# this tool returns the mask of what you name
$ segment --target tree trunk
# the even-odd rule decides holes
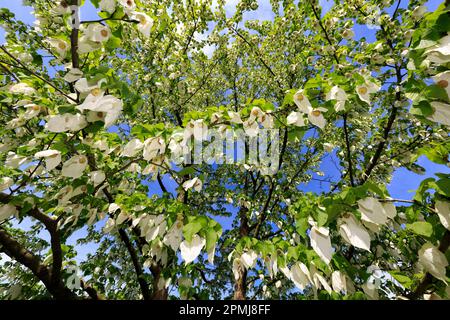
[[[243,267],[238,271],[239,277],[235,282],[234,289],[234,293],[233,300],[246,300],[247,286],[247,270]],[[242,206],[239,212],[240,222],[239,234],[241,238],[249,235],[249,228],[247,215],[248,209]]]
[[[243,267],[239,272],[239,279],[235,282],[233,299],[236,300],[246,300],[247,286],[247,270]]]
[[[161,289],[159,286],[159,283],[161,279],[161,267],[157,264],[156,264],[150,268],[153,275],[153,291],[151,299],[154,300],[167,300],[168,296],[168,291],[166,287],[164,285]]]

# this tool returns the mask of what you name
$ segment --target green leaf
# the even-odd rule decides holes
[[[183,234],[186,240],[189,242],[192,240],[193,235],[197,234],[202,228],[202,224],[199,222],[193,222],[189,223],[183,227]]]
[[[206,251],[209,251],[213,249],[217,241],[218,237],[217,231],[212,228],[211,228],[206,231]]]
[[[435,182],[436,187],[437,188],[435,188],[437,192],[445,196],[450,197],[450,178],[444,178],[439,180]]]
[[[318,210],[316,217],[316,222],[317,220],[318,227],[325,225],[328,219],[328,217],[327,213],[321,210]]]
[[[146,138],[155,136],[162,132],[165,128],[165,126],[162,122],[157,124],[152,124],[154,125],[146,124],[141,124],[133,126],[131,130],[131,134],[137,138],[145,140]]]
[[[372,182],[369,181],[364,184],[367,185],[369,191],[373,192],[383,198],[386,196],[387,191],[384,186],[381,187],[376,184]],[[382,190],[383,187],[386,190]]]
[[[305,238],[306,236],[306,232],[309,227],[308,220],[307,218],[301,218],[296,220],[296,228],[297,232],[301,237]]]
[[[195,171],[194,167],[190,166],[184,168],[178,172],[178,176],[183,176],[193,174],[195,173]]]
[[[416,195],[414,196],[414,200],[421,202],[423,201],[423,196],[426,190],[427,191],[430,187],[430,183],[435,181],[435,179],[433,178],[428,178],[424,180],[423,180],[420,185],[416,192]]]
[[[429,102],[424,100],[416,104],[410,109],[410,113],[412,114],[419,115],[426,117],[431,115],[433,112],[433,110]]]
[[[445,89],[433,84],[433,85],[428,86],[425,93],[427,97],[437,99],[444,101],[448,101],[448,97],[447,93]]]
[[[122,42],[120,38],[113,36],[109,38],[105,45],[106,48],[111,51],[114,49],[121,47],[121,44]]]
[[[436,44],[436,42],[431,40],[421,40],[418,45],[414,48],[416,50],[425,49],[430,47]]]
[[[92,123],[87,127],[84,130],[88,133],[95,133],[101,130],[104,126],[104,122],[100,121],[95,121],[97,122]]]
[[[397,271],[389,271],[389,272],[394,278],[396,280],[403,286],[408,289],[410,289],[412,286],[414,282],[413,280]]]
[[[293,105],[294,103],[293,96],[294,96],[297,90],[296,89],[292,89],[288,91],[285,96],[282,104],[283,108],[284,106]]]
[[[62,114],[63,113],[73,113],[75,110],[75,106],[71,105],[63,105],[58,107],[58,112]]]
[[[294,128],[288,131],[288,140],[292,142],[297,143],[301,141],[306,131],[304,128],[298,127],[299,128]]]
[[[418,221],[411,224],[407,224],[406,227],[407,230],[410,230],[418,235],[422,236],[429,237],[431,236],[433,232],[433,228],[431,224],[427,222]]]
[[[431,143],[430,146],[425,146],[419,149],[415,158],[416,159],[421,155],[425,155],[427,158],[433,162],[440,164],[447,164],[450,151],[450,142],[446,142],[444,143]]]

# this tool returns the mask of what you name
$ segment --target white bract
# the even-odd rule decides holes
[[[323,115],[323,112],[327,112],[327,109],[325,108],[319,107],[317,108],[310,108],[307,114],[308,114],[308,120],[314,125],[322,129],[325,127],[326,123],[326,121]]]
[[[58,55],[62,58],[66,57],[67,54],[70,48],[70,47],[67,42],[61,39],[49,39],[48,42],[52,48],[56,51]]]
[[[144,145],[139,139],[132,139],[126,144],[121,154],[122,156],[127,157],[134,157],[137,153],[143,149]]]
[[[294,94],[293,98],[295,103],[301,112],[306,113],[308,113],[311,108],[312,108],[311,104],[309,100],[306,96],[304,92],[304,90],[299,90]]]
[[[360,99],[365,102],[369,104],[371,103],[371,100],[370,95],[375,93],[379,91],[380,87],[374,83],[368,80],[365,84],[357,86],[356,89],[357,94]]]
[[[450,202],[441,200],[436,200],[435,207],[437,213],[439,217],[441,223],[446,229],[450,230]]]
[[[18,168],[22,165],[23,165],[28,161],[27,157],[21,156],[13,152],[8,152],[5,163],[5,167],[15,168],[14,169]]]
[[[92,23],[94,24],[89,24],[89,25],[85,31],[85,36],[91,41],[96,42],[98,43],[107,41],[110,38],[111,34],[110,28],[106,25],[104,25],[97,23]]]
[[[64,163],[62,168],[61,175],[65,177],[77,178],[81,177],[88,164],[87,160],[88,161],[86,156],[82,155],[76,155],[78,156],[74,156],[65,162]]]
[[[382,206],[385,214],[388,218],[393,219],[397,216],[397,211],[395,205],[391,202],[386,202],[382,203]]]
[[[129,14],[136,8],[136,4],[134,0],[119,0],[120,5],[122,5],[125,12]]]
[[[88,110],[98,112],[102,112],[106,113],[104,120],[105,124],[105,128],[107,128],[114,124],[117,119],[121,115],[123,107],[123,101],[111,95],[105,95],[99,90],[94,90],[86,98],[84,102],[76,108],[81,111]]]
[[[68,72],[64,77],[64,80],[71,83],[72,82],[74,82],[78,80],[83,76],[83,72],[80,69],[76,68],[71,68]]]
[[[115,222],[116,225],[119,225],[125,222],[130,220],[130,217],[126,211],[121,210],[116,219]]]
[[[326,126],[326,121],[323,115],[323,112],[327,112],[327,108],[319,107],[313,108],[309,100],[305,94],[303,90],[298,90],[294,95],[293,99],[298,108],[300,112],[306,114],[309,121],[314,125],[322,129]],[[288,117],[288,124],[295,124],[300,127],[303,123],[303,121],[299,114],[295,113],[291,113]]]
[[[447,96],[450,100],[450,84],[449,86],[450,80],[450,71],[446,71],[435,75],[432,78],[437,86],[445,90],[447,94]]]
[[[98,171],[94,171],[90,172],[90,181],[96,186],[103,182],[106,178],[106,176],[104,172],[100,170],[96,170]]]
[[[10,187],[14,184],[14,180],[12,178],[8,177],[4,177],[0,178],[0,191],[2,191],[9,188]]]
[[[80,54],[84,54],[92,52],[102,48],[102,42],[98,41],[94,41],[90,39],[92,38],[85,32],[89,32],[91,31],[87,28],[83,28],[84,34],[79,38],[78,45],[78,51]]]
[[[17,208],[13,205],[9,204],[2,204],[4,205],[0,205],[0,223],[14,215],[17,216],[18,216],[18,212]]]
[[[258,107],[253,107],[251,111],[250,112],[249,119],[254,120],[258,121],[256,122],[261,122],[261,118],[265,115],[264,111],[263,111]]]
[[[358,201],[358,206],[361,213],[361,220],[378,225],[385,225],[388,219],[385,211],[381,203],[376,199],[372,197],[368,197]]]
[[[259,131],[259,125],[256,119],[255,119],[250,118],[243,122],[243,127],[246,134],[247,135],[250,137],[255,137],[258,135]]]
[[[138,30],[146,37],[148,38],[150,35],[152,27],[154,22],[152,18],[146,14],[138,12],[133,13],[133,18],[139,22],[137,25]]]
[[[116,9],[116,0],[102,0],[99,2],[99,6],[100,10],[107,12],[110,14],[113,14]]]
[[[115,203],[111,203],[108,208],[108,213],[114,214],[112,213],[114,213],[118,210],[120,210],[120,206]]]
[[[200,119],[196,120],[192,120],[187,124],[185,129],[184,132],[183,144],[185,145],[189,138],[193,136],[196,141],[203,141],[207,138],[208,134],[208,127],[204,120],[203,119]]]
[[[342,36],[346,39],[349,40],[353,38],[355,35],[354,31],[351,29],[346,29],[342,32]]]
[[[434,101],[430,103],[433,110],[433,113],[429,116],[427,118],[432,121],[443,124],[449,126],[450,126],[450,104],[445,103],[436,101]]]
[[[188,264],[192,262],[197,258],[205,244],[206,244],[206,240],[196,234],[192,238],[190,242],[186,240],[182,241],[180,245],[180,250],[182,259],[185,261],[185,264]]]
[[[16,94],[32,95],[33,94],[37,91],[28,84],[23,82],[21,82],[10,86],[8,91],[11,93]]]
[[[163,242],[166,245],[172,248],[172,250],[176,252],[180,246],[182,239],[183,234],[182,233],[183,225],[182,221],[176,221],[169,230],[164,237]]]
[[[151,161],[159,156],[163,155],[164,154],[166,149],[166,145],[164,139],[160,137],[153,137],[144,141],[143,148],[143,158],[148,161]]]
[[[332,287],[335,292],[339,293],[343,292],[345,295],[347,291],[346,280],[346,275],[342,272],[338,270],[333,272],[331,277],[332,283]]]
[[[448,266],[448,262],[446,256],[436,247],[432,243],[426,242],[419,251],[419,262],[430,274],[446,283],[446,267]]]
[[[370,236],[366,229],[361,225],[351,213],[348,213],[338,220],[339,232],[340,234],[346,242],[354,246],[365,250],[370,251]]]
[[[111,218],[109,218],[106,223],[103,229],[104,234],[105,233],[109,233],[114,229],[115,225],[115,220]]]
[[[56,15],[63,15],[67,14],[71,12],[70,8],[67,3],[66,1],[59,1],[56,7],[52,8],[51,12]]]
[[[303,113],[294,111],[289,114],[287,118],[287,124],[291,125],[292,124],[299,127],[308,125],[307,124],[307,119],[305,118]]]
[[[87,94],[90,93],[94,95],[94,96],[98,96],[100,93],[100,86],[103,81],[95,82],[90,81],[89,82],[87,78],[79,78],[81,79],[77,80],[74,86],[77,91],[83,94]]]
[[[336,100],[335,109],[336,113],[340,111],[345,110],[345,103],[348,99],[347,95],[344,90],[340,88],[337,86],[333,86],[326,96],[326,100]]]
[[[313,249],[326,264],[330,263],[333,253],[333,249],[331,245],[331,240],[329,234],[329,229],[324,227],[318,227],[314,226],[311,228],[310,235],[311,245]]]
[[[259,116],[258,121],[262,126],[262,127],[266,129],[270,129],[273,128],[274,124],[274,120],[272,115],[269,114],[271,113],[264,113],[260,118]]]
[[[290,278],[294,283],[300,290],[304,290],[308,285],[312,284],[312,279],[309,271],[305,264],[301,263],[297,263],[292,266],[292,267],[290,271]]]
[[[418,19],[422,18],[427,11],[427,9],[425,5],[421,5],[414,8],[411,15],[413,18],[418,20]]]
[[[332,152],[334,150],[335,146],[333,144],[329,143],[324,143],[323,146],[325,151],[328,152]]]
[[[255,251],[251,250],[245,252],[241,255],[240,260],[242,263],[242,264],[246,269],[253,268],[256,262],[256,260],[258,256]]]
[[[48,149],[50,150],[41,151],[36,153],[35,156],[37,158],[45,158],[45,165],[47,170],[51,170],[55,168],[60,164],[61,160],[61,155],[60,151],[56,150]]]
[[[106,113],[97,111],[88,111],[86,118],[87,122],[91,122],[90,123],[99,121],[103,122],[105,121]]]
[[[51,132],[57,133],[69,131],[78,131],[86,127],[87,123],[86,118],[82,115],[78,113],[76,114],[71,114],[67,113],[65,114],[49,116],[48,120],[45,126],[46,129]]]
[[[21,52],[23,53],[18,53],[18,59],[23,63],[27,64],[32,63],[34,58],[33,57],[30,53],[26,52]]]
[[[42,109],[41,107],[35,104],[28,104],[23,107],[26,108],[26,111],[23,116],[24,119],[29,120],[36,117],[37,116],[41,113]]]
[[[243,122],[241,118],[239,113],[231,111],[228,111],[228,115],[230,118],[230,122],[232,123],[241,124]]]
[[[436,45],[431,47],[425,51],[426,56],[428,61],[438,64],[438,65],[443,64],[450,62],[450,35],[447,35],[439,40],[439,43]]]
[[[193,179],[185,181],[182,186],[183,186],[184,190],[186,190],[186,191],[192,188],[196,191],[199,192],[201,191],[202,187],[202,182],[198,177],[194,177]]]
[[[323,288],[326,292],[327,291],[330,295],[332,291],[333,291],[331,287],[324,277],[321,274],[314,270],[314,272],[311,272],[313,278],[315,289]]]

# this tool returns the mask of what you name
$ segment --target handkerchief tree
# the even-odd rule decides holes
[[[423,0],[337,1],[327,12],[315,1],[271,1],[272,20],[248,19],[260,3],[252,0],[237,1],[235,13],[228,13],[226,1],[89,0],[98,12],[98,20],[79,19],[88,1],[67,0],[63,1],[25,0],[24,4],[34,7],[35,24],[24,24],[5,8],[0,9],[1,25],[6,31],[6,42],[0,49],[0,299],[428,299],[449,298],[450,189],[448,128],[450,124],[450,2],[443,2],[435,12],[427,12]],[[261,165],[246,163],[211,164],[206,161],[191,163],[172,161],[190,147],[188,138],[200,139],[206,130],[240,130],[253,137],[264,129],[278,130],[280,140],[275,174],[268,174]],[[395,169],[402,168],[418,173],[425,171],[416,161],[422,155],[442,167],[442,173],[423,180],[412,199],[393,199],[387,188]],[[355,36],[355,30],[364,26],[373,33],[373,40]],[[331,164],[342,174],[338,177],[320,171],[323,163]],[[323,191],[306,192],[305,185],[319,179]],[[76,252],[89,251],[83,259]]]

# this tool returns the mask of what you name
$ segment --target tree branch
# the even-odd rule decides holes
[[[41,280],[47,289],[53,296],[56,299],[62,300],[77,299],[77,296],[70,290],[66,287],[62,281],[54,282],[52,279],[52,272],[39,258],[29,251],[24,248],[20,243],[15,240],[2,228],[0,228],[0,242],[1,246],[0,250],[29,269],[40,280]]]
[[[373,170],[376,166],[382,154],[391,130],[396,118],[397,114],[397,109],[393,104],[386,126],[383,131],[382,139],[379,143],[371,162],[366,169],[363,175],[361,183],[366,182]],[[400,71],[400,69],[397,65],[396,68],[397,84],[400,85],[402,80],[402,77]],[[395,100],[398,101],[401,99],[401,93],[397,91]]]
[[[121,239],[125,245],[130,255],[136,274],[139,285],[143,296],[144,300],[149,300],[151,297],[149,287],[145,279],[145,274],[144,276],[143,270],[136,252],[125,230],[123,229],[119,229],[119,234]]]
[[[0,45],[0,49],[5,52],[8,56],[16,62],[20,64],[24,70],[28,71],[31,74],[40,80],[46,83],[57,91],[68,99],[73,100],[71,101],[77,102],[77,100],[72,98],[63,91],[53,84],[48,80],[39,75],[25,66],[21,61],[17,59],[10,53],[7,50],[3,45]]]
[[[352,161],[351,158],[350,143],[348,131],[347,122],[347,116],[346,112],[343,116],[344,123],[343,126],[345,138],[346,147],[346,151],[348,166],[349,175],[350,179],[351,186],[354,187],[355,185],[353,169]]]

